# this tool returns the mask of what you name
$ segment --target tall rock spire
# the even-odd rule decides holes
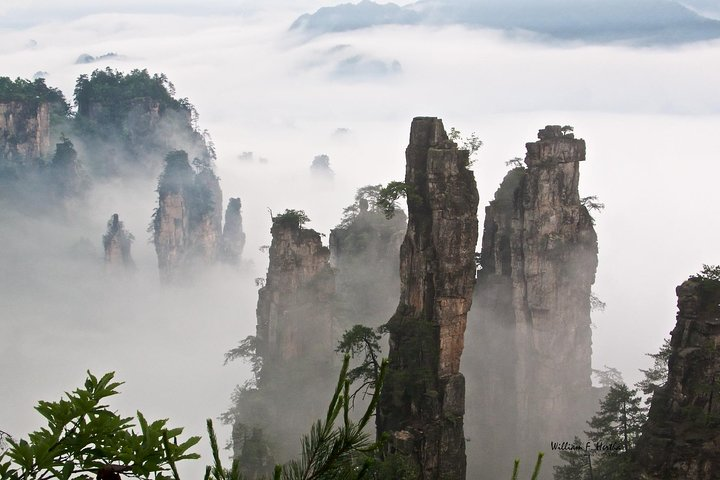
[[[390,335],[390,366],[381,396],[378,415],[378,431],[390,433],[390,447],[409,457],[419,469],[421,479],[464,479],[466,462],[463,426],[465,380],[459,370],[467,312],[470,308],[475,280],[474,251],[478,234],[477,214],[478,194],[473,173],[468,168],[468,152],[461,150],[447,137],[441,119],[418,117],[412,121],[409,145],[406,150],[406,183],[408,187],[408,229],[401,248],[400,261],[401,293],[397,311],[387,324]]]
[[[217,177],[209,166],[199,166],[197,171],[189,164],[187,152],[180,150],[171,152],[166,156],[165,167],[158,182],[158,207],[153,217],[151,228],[158,259],[161,280],[166,283],[184,282],[188,280],[196,270],[215,262],[218,258],[222,244],[222,194]]]
[[[253,353],[259,361],[254,387],[242,389],[235,397],[233,437],[236,458],[242,460],[241,467],[249,479],[261,474],[271,475],[274,460],[284,461],[297,455],[297,441],[315,418],[320,418],[323,413],[325,395],[332,390],[333,374],[337,365],[337,356],[334,350],[339,333],[336,329],[333,308],[335,277],[329,262],[330,250],[322,244],[320,233],[301,226],[307,219],[303,211],[289,210],[274,217],[271,230],[272,240],[269,250],[269,264],[266,279],[258,294],[256,337],[251,337]]]
[[[581,434],[593,409],[591,393],[591,339],[590,300],[597,264],[597,240],[592,219],[578,194],[579,165],[585,158],[585,141],[574,138],[569,127],[548,126],[538,132],[539,141],[527,143],[526,168],[519,166],[508,173],[486,210],[476,297],[468,331],[469,356],[467,365],[473,372],[468,384],[469,395],[478,414],[470,427],[470,437],[494,439],[479,447],[474,467],[482,470],[478,478],[499,478],[519,453],[523,464],[532,463],[537,452],[547,450],[548,442],[566,439]]]
[[[223,261],[229,264],[236,265],[240,263],[246,240],[246,236],[243,229],[243,222],[241,210],[242,205],[240,198],[230,198],[228,202],[225,214],[225,222],[222,234],[222,257]]]

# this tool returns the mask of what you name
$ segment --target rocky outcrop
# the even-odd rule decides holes
[[[387,324],[390,335],[390,366],[381,395],[377,420],[378,432],[390,434],[389,448],[403,454],[419,467],[421,479],[464,479],[466,460],[463,427],[465,380],[459,370],[466,324],[466,315],[471,306],[475,275],[474,252],[478,234],[477,215],[478,194],[473,173],[468,168],[468,152],[459,149],[449,140],[440,119],[420,117],[412,121],[409,145],[406,150],[406,179],[409,215],[407,232],[400,252],[400,301],[396,312]]]
[[[720,354],[717,349],[720,344],[720,280],[700,276],[692,277],[677,288],[678,304],[677,322],[672,334],[667,383],[654,393],[647,423],[636,448],[636,459],[641,471],[637,477],[646,480],[709,480],[718,478],[720,470],[720,400]]]
[[[131,247],[134,240],[134,236],[126,230],[123,223],[119,219],[118,213],[112,215],[107,225],[107,232],[103,237],[103,241],[105,264],[106,270],[113,271],[125,270],[134,268],[134,263],[131,254]]]
[[[337,356],[334,351],[338,335],[332,310],[334,297],[334,275],[329,263],[330,250],[322,244],[320,234],[301,226],[307,219],[302,211],[289,210],[273,218],[272,241],[269,251],[269,266],[264,286],[260,289],[257,307],[257,335],[251,342],[254,352],[261,364],[253,388],[243,388],[237,396],[233,413],[235,458],[240,460],[244,473],[250,478],[271,473],[273,461],[285,461],[297,454],[297,440],[308,428],[313,420],[323,415],[327,397],[331,395]]]
[[[88,154],[88,168],[95,176],[139,176],[156,175],[163,167],[163,157],[171,150],[182,150],[187,152],[194,166],[199,162],[206,166],[216,157],[209,137],[197,130],[197,114],[187,99],[174,99],[174,88],[165,75],[152,75],[145,70],[135,70],[126,74],[107,68],[80,77],[76,83],[75,96],[78,111],[73,122],[81,133],[84,149]],[[101,155],[93,154],[102,151]]]
[[[201,168],[198,173],[189,165],[187,153],[183,151],[176,151],[168,154],[164,171],[160,177],[158,188],[159,202],[153,218],[153,237],[158,259],[161,281],[170,283],[189,280],[197,270],[215,262],[221,247],[221,221],[222,195],[217,177],[208,167]]]
[[[375,204],[369,207],[367,199],[359,198],[357,203],[349,208],[356,207],[356,212],[331,231],[329,238],[332,265],[335,270],[338,305],[342,307],[336,312],[343,330],[358,324],[375,327],[385,323],[395,310],[400,291],[399,266],[399,253],[406,229],[406,215],[399,208],[393,217],[388,220]]]
[[[470,465],[475,478],[495,479],[505,475],[514,458],[521,454],[524,464],[532,464],[538,451],[546,451],[548,442],[573,437],[586,428],[585,421],[595,410],[591,388],[591,356],[590,291],[597,265],[597,240],[591,216],[582,204],[578,191],[579,165],[585,158],[585,141],[575,138],[568,127],[549,126],[539,131],[539,141],[527,144],[526,168],[519,166],[508,173],[486,210],[476,296],[468,327],[468,371],[474,372],[468,382],[468,395],[478,416],[473,418],[469,430],[471,439],[492,439],[482,444]]]
[[[30,102],[11,101],[4,103],[0,103],[0,167],[16,169],[20,168],[35,167],[42,165],[41,159],[47,156],[50,151],[50,104],[45,102],[36,103]]]
[[[270,261],[265,284],[260,290],[257,308],[257,326],[258,352],[263,358],[263,377],[272,376],[269,372],[280,369],[302,358],[303,362],[318,363],[330,363],[334,357],[335,330],[331,306],[335,288],[334,276],[329,264],[330,253],[328,248],[322,245],[320,234],[310,229],[302,228],[297,217],[287,213],[273,218],[272,241],[269,252]]]
[[[246,239],[243,227],[241,209],[241,198],[230,198],[225,213],[225,222],[222,235],[223,245],[223,262],[233,265],[238,265],[240,262]]]

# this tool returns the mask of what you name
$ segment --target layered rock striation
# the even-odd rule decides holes
[[[499,478],[519,453],[523,456],[523,464],[531,464],[538,451],[545,451],[549,442],[581,435],[586,426],[585,421],[594,411],[591,383],[591,341],[590,298],[597,265],[597,240],[592,219],[578,194],[579,166],[585,159],[585,142],[559,126],[548,126],[538,132],[539,141],[527,144],[526,167],[516,167],[508,173],[486,210],[475,302],[468,331],[468,367],[473,373],[468,389],[474,410],[478,412],[470,427],[470,437],[492,439],[480,446],[472,466],[478,478]]]
[[[396,312],[387,324],[390,335],[390,366],[381,396],[377,420],[378,432],[390,434],[389,448],[405,456],[418,467],[420,479],[464,479],[466,462],[463,423],[465,395],[465,380],[459,370],[466,324],[466,315],[471,306],[475,275],[474,252],[478,234],[477,214],[478,194],[473,173],[468,168],[468,152],[461,150],[447,137],[441,119],[420,117],[412,121],[409,145],[406,150],[406,184],[408,191],[408,226],[400,255],[400,301]]]
[[[635,452],[640,472],[637,477],[646,480],[706,480],[717,479],[720,469],[720,354],[717,349],[720,344],[720,281],[700,276],[692,277],[677,288],[678,304],[677,322],[671,336],[668,378],[666,384],[654,393],[648,419]]]
[[[50,153],[50,104],[46,102],[32,102],[10,101],[4,103],[0,101],[0,167],[13,169],[34,168],[42,165],[42,159]]]
[[[313,230],[302,228],[298,219],[289,214],[274,217],[272,229],[272,241],[269,252],[270,261],[265,284],[260,290],[257,308],[257,326],[258,352],[263,358],[263,377],[267,377],[268,370],[280,370],[302,358],[303,362],[318,363],[328,363],[333,361],[336,335],[331,304],[335,290],[334,274],[329,264],[330,250],[322,244],[320,234]]]
[[[166,164],[158,185],[159,202],[151,225],[155,247],[157,253],[161,281],[168,283],[187,281],[194,272],[216,261],[221,248],[222,196],[218,179],[209,167],[201,167],[198,172],[189,164],[187,153],[183,151],[173,151],[166,158]]]
[[[259,363],[253,387],[242,388],[236,397],[233,412],[233,439],[235,458],[240,460],[244,473],[252,478],[262,474],[271,474],[273,462],[287,460],[297,455],[297,439],[307,432],[313,420],[322,417],[328,395],[332,392],[337,356],[334,350],[338,334],[333,313],[333,304],[335,288],[333,271],[329,263],[330,251],[322,243],[320,233],[300,226],[305,214],[297,211],[287,211],[283,214],[273,217],[272,242],[269,251],[269,265],[266,279],[260,291],[257,306],[257,336],[246,339]]]

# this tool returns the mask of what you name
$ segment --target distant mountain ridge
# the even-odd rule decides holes
[[[315,35],[354,30],[382,25],[462,25],[475,28],[490,28],[513,32],[524,31],[535,33],[549,40],[574,40],[596,43],[624,42],[639,45],[672,45],[720,38],[720,21],[700,15],[705,0],[693,0],[687,3],[691,8],[676,0],[546,0],[542,2],[526,0],[420,0],[405,6],[392,3],[380,4],[370,0],[363,0],[358,3],[324,7],[311,14],[304,14],[294,21],[289,29]]]

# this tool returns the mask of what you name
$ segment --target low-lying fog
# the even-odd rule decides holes
[[[594,313],[593,364],[619,368],[630,383],[639,380],[637,369],[650,365],[644,353],[656,351],[675,323],[675,287],[704,264],[720,264],[717,140],[720,131],[719,42],[664,49],[570,45],[562,46],[507,39],[500,33],[452,28],[389,27],[320,37],[308,42],[286,32],[298,11],[279,8],[247,16],[149,13],[95,15],[35,24],[10,12],[0,48],[0,75],[29,78],[43,70],[49,86],[59,87],[70,99],[77,75],[108,66],[126,72],[136,67],[167,74],[181,97],[188,97],[200,113],[200,127],[210,131],[218,153],[217,170],[225,198],[241,196],[247,240],[243,272],[218,267],[189,287],[159,288],[155,253],[145,231],[156,201],[155,182],[99,185],[90,193],[89,210],[71,212],[70,218],[34,219],[0,211],[0,429],[21,437],[42,424],[32,408],[40,399],[52,400],[81,383],[87,369],[99,374],[113,369],[126,384],[113,405],[127,415],[138,409],[151,418],[167,418],[194,434],[203,434],[205,418],[218,416],[228,405],[232,388],[246,379],[250,370],[239,363],[222,367],[223,353],[255,330],[256,277],[264,276],[268,259],[258,248],[270,243],[270,214],[289,208],[305,209],[317,231],[329,233],[359,186],[402,178],[410,121],[414,115],[438,116],[467,135],[474,130],[485,143],[474,166],[482,207],[491,199],[506,170],[505,160],[524,155],[524,147],[545,124],[573,125],[577,136],[587,141],[588,160],[581,168],[581,196],[597,195],[607,208],[596,215],[600,254],[595,292],[607,305],[606,311]],[[101,237],[109,216],[116,211],[137,239],[132,249],[138,272],[127,278],[110,278],[103,273]],[[328,182],[313,180],[308,171],[314,155],[327,153],[336,178]],[[97,56],[112,52],[119,55],[96,63],[74,64],[81,53]],[[229,437],[229,428],[220,428],[221,444]],[[189,468],[193,476],[201,475],[202,465]]]

